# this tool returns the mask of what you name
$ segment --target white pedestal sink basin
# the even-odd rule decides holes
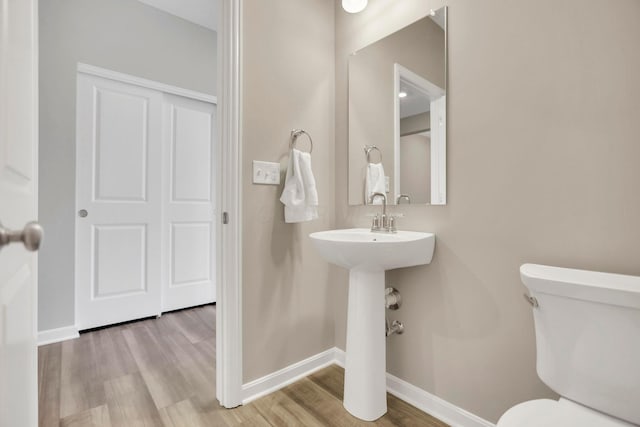
[[[374,421],[387,412],[386,398],[385,300],[385,270],[426,264],[430,263],[433,255],[435,240],[435,235],[431,233],[400,231],[396,233],[374,233],[367,229],[348,229],[318,232],[310,234],[313,243],[323,257],[330,262],[350,270],[348,307],[346,361],[345,372],[344,407],[355,417],[368,421]]]

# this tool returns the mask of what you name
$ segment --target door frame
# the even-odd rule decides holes
[[[104,78],[153,90],[209,103],[213,104],[217,104],[217,97],[196,91],[175,86],[131,75],[84,63],[77,63],[77,72],[90,75]]]
[[[394,63],[394,173],[393,198],[395,202],[401,193],[400,188],[401,184],[400,179],[401,162],[400,148],[401,136],[400,121],[400,80],[404,79],[412,84],[423,94],[431,98],[430,119],[433,124],[435,117],[446,119],[446,105],[441,101],[446,100],[446,91],[423,77],[398,63]],[[430,151],[431,155],[431,198],[428,203],[432,205],[446,205],[446,151],[444,147],[446,136],[446,130],[443,125],[436,128],[430,125],[431,135]]]
[[[218,221],[218,234],[221,238],[221,249],[218,253],[222,258],[218,272],[216,323],[216,395],[222,407],[232,408],[242,404],[243,359],[242,344],[243,339],[242,328],[242,166],[242,10],[242,0],[221,0],[218,22],[218,88],[217,93],[220,100],[217,111],[219,143],[222,150],[222,166],[219,171],[219,200],[224,221]]]

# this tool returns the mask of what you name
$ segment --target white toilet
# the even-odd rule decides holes
[[[496,427],[614,427],[640,425],[640,277],[628,276],[528,264],[520,268],[522,281],[529,290],[534,313],[537,350],[537,372],[542,381],[562,397],[557,401],[545,399],[528,401],[512,407],[500,419]]]

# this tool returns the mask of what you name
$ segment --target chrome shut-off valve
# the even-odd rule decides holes
[[[392,287],[385,288],[385,308],[392,310],[397,310],[401,307],[402,303],[402,299],[400,294],[398,290]]]
[[[404,331],[404,327],[403,323],[397,320],[394,320],[391,324],[390,326],[388,322],[387,321],[385,334],[387,338],[391,335],[395,334],[402,335]]]
[[[385,288],[385,307],[390,310],[397,310],[401,307],[402,303],[402,299],[400,294],[398,290],[392,287]],[[397,320],[390,322],[387,317],[385,328],[385,336],[388,337],[391,335],[396,334],[401,335],[404,331],[404,327],[403,323]]]

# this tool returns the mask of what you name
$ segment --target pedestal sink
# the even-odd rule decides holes
[[[372,422],[387,412],[386,398],[385,300],[385,270],[421,265],[430,263],[433,255],[435,240],[435,235],[431,233],[400,231],[396,233],[374,233],[367,229],[346,229],[311,233],[310,237],[318,251],[327,261],[350,270],[349,287],[345,376],[344,407],[355,417]]]

